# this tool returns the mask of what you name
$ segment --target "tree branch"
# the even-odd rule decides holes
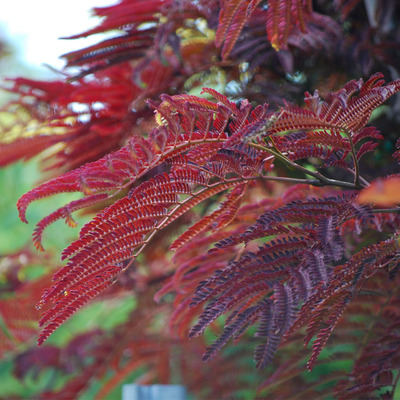
[[[279,152],[274,150],[255,143],[249,143],[249,145],[255,148],[266,152],[272,155],[286,165],[290,169],[294,169],[307,175],[314,177],[318,182],[312,180],[312,185],[317,186],[335,186],[354,189],[361,189],[356,183],[352,183],[344,181],[340,181],[328,178],[317,171],[311,171],[304,167],[291,160]]]

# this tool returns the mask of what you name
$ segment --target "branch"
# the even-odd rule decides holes
[[[354,164],[354,175],[355,175],[354,179],[354,183],[358,189],[359,189],[363,188],[360,182],[360,170],[358,161],[354,145],[351,134],[349,132],[346,128],[343,128],[343,129],[345,133],[348,138],[351,148],[351,153],[353,158]]]
[[[376,214],[383,213],[400,213],[400,207],[395,207],[397,208],[381,209],[375,209],[371,210],[371,212]]]
[[[199,198],[202,202],[205,198],[201,197],[209,191],[213,194],[217,193],[219,191],[214,191],[209,189],[215,189],[220,186],[219,192],[223,191],[232,186],[235,186],[241,183],[258,180],[263,181],[272,181],[297,184],[306,184],[318,187],[329,185],[350,188],[355,188],[355,184],[351,183],[335,180],[324,177],[324,182],[321,182],[321,179],[306,179],[286,177],[276,176],[268,176],[260,175],[262,176],[245,177],[239,177],[234,179],[221,181],[205,187],[201,189],[190,197],[181,202],[169,212],[166,216],[143,242],[141,246],[133,256],[123,270],[127,270],[133,263],[138,256],[143,252],[147,245],[159,231],[160,231],[174,220],[186,212],[185,206],[194,199]],[[307,170],[305,171],[312,172]]]
[[[317,183],[312,180],[310,184],[317,186],[335,186],[354,189],[360,189],[360,187],[354,183],[347,182],[330,179],[318,172],[311,171],[304,167],[291,160],[279,152],[274,150],[255,143],[249,143],[249,145],[257,149],[267,152],[272,155],[286,165],[290,169],[294,169],[307,175],[314,177],[319,182]]]

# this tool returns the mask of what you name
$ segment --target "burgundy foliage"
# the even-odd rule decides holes
[[[32,307],[37,296],[37,309],[41,309],[39,346],[82,306],[93,300],[135,295],[139,304],[126,321],[111,330],[93,330],[76,337],[64,348],[48,345],[19,352],[15,372],[20,378],[30,373],[30,364],[72,374],[62,389],[50,386],[41,398],[73,398],[87,391],[92,381],[102,381],[96,398],[107,398],[113,390],[128,379],[147,384],[171,382],[177,376],[198,397],[238,398],[247,389],[247,396],[288,399],[293,397],[394,398],[399,376],[399,249],[400,197],[391,209],[360,201],[359,193],[378,177],[399,174],[399,121],[396,116],[400,87],[398,66],[399,8],[394,2],[375,2],[371,12],[360,1],[258,0],[143,1],[122,0],[118,4],[93,10],[102,18],[99,26],[74,38],[116,30],[114,37],[66,55],[67,78],[49,83],[19,78],[4,85],[20,97],[3,108],[2,115],[13,116],[14,124],[1,126],[0,164],[4,165],[42,153],[42,166],[53,176],[23,195],[17,202],[20,219],[27,224],[26,209],[37,200],[62,193],[78,193],[80,197],[52,211],[38,222],[32,236],[35,247],[42,251],[46,227],[60,219],[75,227],[74,215],[78,210],[95,214],[60,256],[67,263],[56,271],[50,284],[47,275],[35,282],[13,287],[11,277],[6,278],[19,301],[11,305],[1,299],[0,310],[17,342],[28,340],[36,330],[20,333],[10,311],[22,307],[31,320],[37,317]],[[248,358],[253,356],[257,370],[248,369]],[[385,102],[392,112],[378,116]],[[79,74],[70,76],[68,67],[79,67]],[[18,351],[8,342],[1,351]],[[255,354],[248,351],[250,341]]]

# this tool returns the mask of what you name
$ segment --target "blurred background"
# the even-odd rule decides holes
[[[44,179],[37,165],[38,160],[34,158],[26,162],[19,161],[11,165],[0,168],[0,185],[2,193],[0,197],[0,399],[34,399],[44,396],[49,387],[61,387],[74,371],[78,369],[76,365],[69,365],[69,371],[52,368],[60,365],[63,356],[60,349],[78,333],[94,329],[108,330],[125,320],[135,304],[134,298],[129,296],[96,303],[74,317],[39,351],[36,344],[39,313],[34,307],[44,287],[49,285],[39,278],[58,266],[60,250],[78,234],[78,229],[71,229],[63,223],[57,224],[46,236],[46,252],[40,253],[32,246],[31,237],[34,224],[48,212],[49,204],[55,201],[64,204],[68,197],[62,195],[48,202],[44,201],[31,209],[28,214],[29,226],[19,221],[16,204],[19,197]],[[7,78],[21,77],[44,80],[61,78],[64,64],[61,55],[97,42],[101,36],[75,40],[59,40],[58,38],[80,33],[97,24],[99,19],[92,16],[90,8],[109,5],[113,0],[70,0],[66,2],[47,0],[34,1],[18,0],[3,3],[0,7],[0,85],[5,85]],[[12,95],[0,89],[0,108],[12,99]],[[84,398],[93,398],[90,392],[96,391],[96,381]],[[78,217],[79,227],[88,218]],[[37,293],[37,299],[32,300],[31,293]],[[83,363],[77,355],[76,364]],[[120,398],[119,392],[115,397]]]
[[[72,0],[65,3],[56,2],[49,0],[40,0],[33,2],[18,0],[1,6],[0,19],[0,85],[5,85],[7,78],[22,77],[42,80],[61,79],[65,62],[60,56],[71,51],[88,46],[96,42],[105,35],[73,40],[59,39],[82,32],[98,24],[99,18],[92,16],[91,8],[110,5],[113,0]],[[37,160],[33,159],[26,163],[19,162],[0,169],[1,185],[5,189],[0,199],[0,254],[4,255],[19,249],[27,242],[31,233],[30,229],[19,221],[15,205],[18,198],[37,183],[40,176],[36,167]],[[0,107],[7,103],[13,95],[6,91],[0,89]]]
[[[62,37],[67,37],[84,31],[96,25],[98,18],[92,16],[91,9],[112,4],[113,0],[71,0],[66,3],[55,2],[50,0],[40,0],[33,2],[28,2],[24,0],[17,0],[1,6],[0,21],[0,37],[2,44],[2,56],[0,62],[0,72],[1,78],[18,76],[22,74],[37,78],[41,77],[46,78],[56,74],[56,70],[62,70],[64,63],[60,56],[66,53],[97,42],[98,38],[93,37],[75,40],[58,40]]]

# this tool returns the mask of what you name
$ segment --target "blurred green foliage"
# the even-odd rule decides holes
[[[30,237],[34,224],[56,207],[74,199],[76,195],[63,194],[54,199],[44,199],[28,209],[28,227],[19,220],[16,205],[18,198],[36,184],[42,182],[43,176],[38,167],[38,160],[32,160],[25,163],[19,162],[10,166],[0,169],[0,184],[3,189],[0,198],[0,257],[15,253],[28,246],[35,252]],[[126,296],[119,296],[94,302],[72,317],[59,329],[52,335],[44,346],[55,346],[63,349],[76,335],[90,330],[97,329],[108,331],[126,320],[136,304],[136,298],[130,294]],[[0,397],[4,399],[17,398],[32,399],[50,388],[61,387],[69,379],[69,375],[51,368],[45,368],[38,373],[34,365],[22,379],[15,377],[16,360],[21,352],[36,346],[36,337],[29,342],[17,347],[15,351],[5,354],[0,361],[0,380],[1,384]],[[45,253],[42,253],[44,257],[50,255],[54,268],[61,263],[53,254],[60,254],[61,250],[77,236],[79,228],[72,229],[64,224],[63,221],[59,221],[48,229],[44,237]],[[36,279],[48,271],[43,265],[31,265],[18,272],[18,278],[23,281]],[[82,398],[89,399],[93,397],[91,393],[96,391],[96,381]],[[89,220],[89,216],[77,216],[78,227]],[[0,329],[6,334],[7,327],[2,323]],[[3,273],[0,260],[0,281]],[[120,397],[120,392],[116,396]]]

